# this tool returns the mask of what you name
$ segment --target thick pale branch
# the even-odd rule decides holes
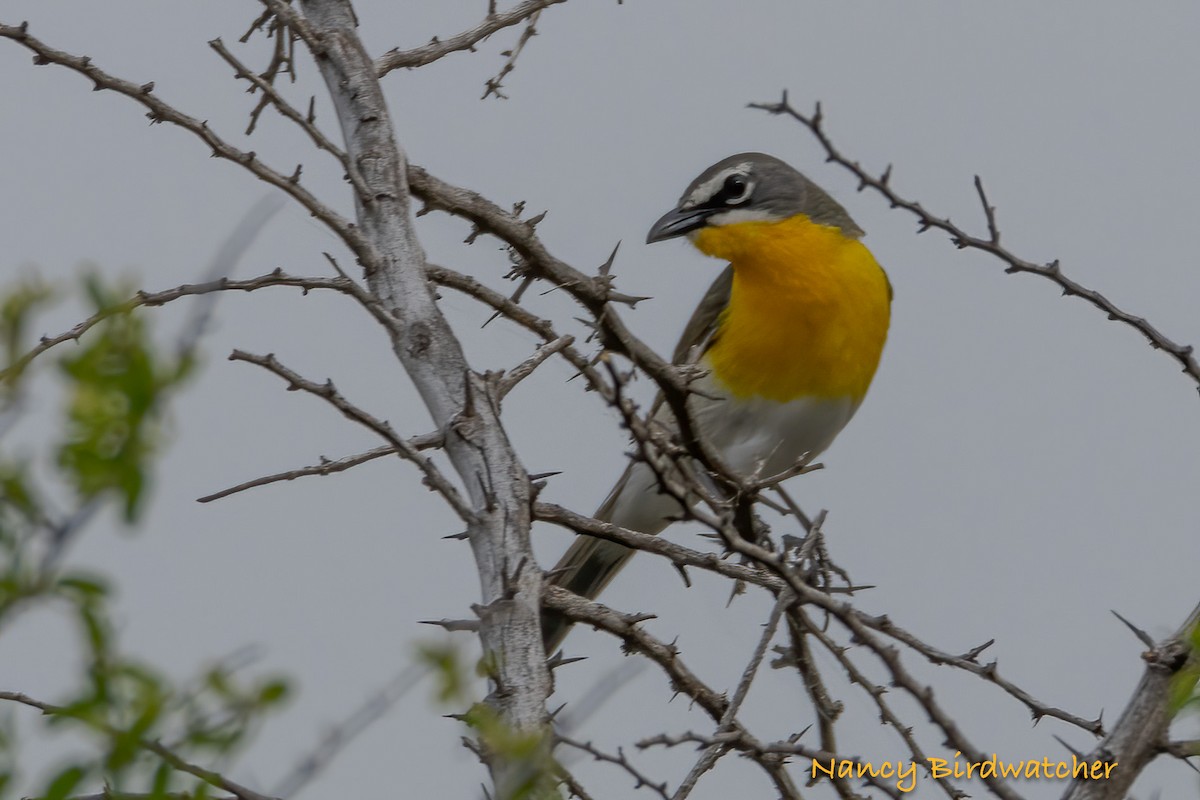
[[[1118,763],[1108,781],[1075,781],[1064,795],[1064,800],[1120,800],[1125,797],[1136,779],[1146,765],[1168,747],[1168,728],[1172,719],[1171,698],[1179,688],[1175,684],[1185,667],[1195,667],[1200,659],[1190,642],[1200,622],[1200,606],[1197,606],[1174,635],[1142,654],[1146,667],[1138,686],[1110,732],[1087,757],[1088,761],[1097,760]]]
[[[499,421],[498,402],[489,383],[470,369],[457,338],[438,308],[425,269],[425,256],[413,228],[406,156],[398,143],[374,65],[356,32],[357,21],[349,0],[298,0],[309,30],[306,38],[331,97],[342,130],[347,158],[360,173],[367,188],[366,196],[356,196],[357,228],[371,255],[365,260],[369,290],[397,322],[391,329],[393,348],[445,439],[444,450],[462,480],[472,513],[468,534],[481,583],[481,638],[494,688],[489,700],[504,722],[515,730],[531,733],[542,729],[547,721],[546,700],[552,688],[541,638],[539,603],[542,580],[529,539],[531,484]],[[523,764],[497,759],[490,765],[499,797],[508,797],[527,776]],[[287,4],[267,0],[274,10]]]

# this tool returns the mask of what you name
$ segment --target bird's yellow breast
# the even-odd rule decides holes
[[[753,221],[702,228],[692,239],[701,252],[730,261],[734,271],[730,303],[719,319],[716,337],[705,358],[715,377],[737,397],[758,396],[783,402],[803,397],[860,399],[865,395],[880,360],[890,320],[890,289],[885,273],[861,241],[846,236],[836,227],[816,224],[802,214],[779,222]]]

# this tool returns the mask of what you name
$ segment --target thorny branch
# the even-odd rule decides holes
[[[326,476],[347,470],[376,459],[397,454],[396,448],[389,445],[383,445],[364,452],[332,460],[324,458],[317,464],[264,476],[237,484],[216,492],[197,498],[197,502],[206,503],[259,487],[309,476]],[[428,435],[421,437],[412,437],[409,441],[415,449],[419,450],[440,445],[443,440],[440,435]]]
[[[153,754],[177,771],[189,774],[212,786],[229,793],[240,800],[277,800],[268,795],[262,794],[229,779],[223,775],[187,761],[158,741],[140,739],[136,742],[140,748]],[[0,691],[0,701],[8,701],[36,709],[46,716],[55,716],[68,717],[74,716],[70,709],[37,700],[23,693],[7,691]],[[90,719],[87,723],[100,729],[105,735],[113,737],[126,737],[127,733]]]
[[[299,184],[299,170],[289,177],[265,165],[253,151],[243,151],[231,145],[210,128],[207,122],[183,113],[154,94],[154,82],[138,84],[114,76],[95,66],[88,56],[77,56],[51,47],[29,34],[27,23],[11,26],[0,23],[0,37],[12,39],[35,53],[34,64],[58,64],[79,73],[92,80],[97,90],[110,90],[130,98],[148,109],[147,117],[154,123],[169,123],[192,133],[211,148],[213,157],[225,159],[241,166],[263,181],[284,191],[325,224],[364,262],[369,262],[369,251],[357,230],[351,223]]]
[[[494,96],[500,99],[508,99],[502,91],[504,79],[515,69],[517,60],[526,45],[533,36],[537,35],[536,26],[540,18],[541,12],[540,9],[529,16],[528,21],[515,46],[505,52],[506,60],[498,74],[486,82],[484,93],[480,99],[486,99],[490,96]]]
[[[1064,296],[1077,296],[1104,312],[1110,320],[1118,321],[1138,331],[1154,349],[1162,350],[1175,359],[1200,390],[1200,364],[1195,357],[1193,345],[1182,345],[1169,338],[1146,319],[1123,310],[1103,295],[1066,276],[1062,271],[1058,259],[1042,264],[1022,259],[1002,245],[993,207],[989,205],[980,177],[975,175],[974,183],[983,208],[988,229],[987,237],[974,236],[946,217],[939,217],[926,210],[921,203],[904,198],[891,187],[891,165],[876,177],[859,163],[842,154],[825,130],[823,113],[819,102],[811,114],[806,114],[791,106],[786,91],[778,103],[751,103],[750,107],[789,117],[809,129],[826,153],[826,159],[850,171],[859,180],[859,191],[869,188],[883,196],[893,207],[908,211],[919,220],[919,233],[934,228],[948,234],[953,244],[960,249],[972,249],[987,253],[1005,262],[1007,273],[1027,273],[1044,277],[1059,286]]]
[[[380,78],[398,68],[415,68],[434,62],[451,53],[461,51],[474,51],[476,45],[502,29],[519,24],[537,16],[542,10],[566,0],[526,0],[508,11],[499,13],[493,9],[476,27],[445,39],[435,38],[425,45],[405,51],[397,49],[390,50],[376,60],[376,71]]]
[[[616,612],[598,603],[584,599],[560,587],[546,584],[543,591],[543,601],[546,607],[558,612],[577,622],[586,623],[620,638],[627,649],[644,654],[658,664],[667,675],[674,690],[689,697],[717,723],[731,731],[751,749],[761,746],[733,715],[725,720],[730,705],[724,696],[716,692],[702,681],[683,663],[675,646],[661,641],[642,630],[638,624],[654,615],[629,615]],[[801,796],[788,773],[782,760],[764,757],[756,761],[767,773],[782,798],[797,798]]]
[[[667,782],[655,782],[630,761],[622,749],[618,749],[616,756],[602,751],[591,742],[580,741],[558,733],[557,738],[560,743],[576,749],[589,755],[595,760],[612,764],[622,769],[634,779],[634,790],[646,787],[665,800],[672,800],[671,796],[667,791]]]
[[[1102,724],[1042,703],[977,659],[990,642],[955,656],[925,643],[884,616],[870,616],[836,597],[854,587],[814,586],[796,562],[750,538],[735,518],[737,509],[759,501],[758,492],[769,485],[727,474],[694,434],[687,406],[690,379],[630,334],[613,304],[634,305],[641,299],[616,292],[606,266],[589,276],[551,255],[535,233],[539,218],[525,219],[468,190],[444,182],[406,161],[397,149],[389,158],[408,182],[383,186],[359,169],[364,153],[338,147],[317,128],[311,111],[302,114],[274,88],[278,74],[294,74],[293,41],[302,40],[320,61],[335,54],[343,67],[360,54],[328,17],[316,24],[284,0],[262,0],[268,9],[250,29],[269,27],[277,45],[266,72],[252,72],[217,39],[211,46],[262,97],[251,117],[251,128],[266,105],[272,105],[344,166],[362,215],[380,214],[380,204],[405,201],[409,190],[426,205],[469,221],[474,236],[491,234],[509,246],[522,287],[538,279],[569,294],[586,312],[603,348],[625,357],[656,381],[683,434],[674,441],[622,397],[622,380],[615,369],[602,370],[566,336],[520,304],[520,291],[510,298],[452,269],[421,263],[422,278],[469,295],[543,340],[531,357],[505,375],[490,376],[490,391],[477,402],[495,402],[552,355],[563,357],[608,402],[618,407],[644,459],[664,458],[663,487],[679,499],[687,516],[713,529],[728,552],[742,555],[744,564],[615,526],[533,499],[533,516],[585,535],[597,536],[766,590],[776,598],[771,620],[730,701],[681,664],[677,649],[650,636],[636,626],[646,615],[624,615],[550,586],[543,592],[544,605],[616,636],[661,666],[675,688],[690,697],[717,724],[714,735],[653,736],[638,746],[694,743],[705,750],[673,797],[682,800],[721,755],[734,749],[762,765],[782,797],[801,796],[784,767],[786,757],[856,759],[835,753],[832,735],[823,736],[821,749],[802,745],[799,734],[786,742],[764,743],[752,736],[736,718],[781,615],[787,615],[798,657],[810,638],[831,654],[853,683],[859,684],[918,762],[926,756],[913,731],[884,698],[885,688],[872,681],[851,656],[860,647],[882,664],[893,686],[915,701],[951,745],[972,760],[982,758],[953,717],[902,661],[898,642],[931,664],[952,667],[992,682],[1027,707],[1035,719],[1053,717],[1103,738],[1095,753],[1138,767],[1161,752],[1186,752],[1188,743],[1168,743],[1162,700],[1168,680],[1193,658],[1182,640],[1200,611],[1194,613],[1179,634],[1151,649],[1145,679],[1119,721],[1107,735]],[[373,278],[382,266],[379,232],[343,218],[299,185],[300,170],[288,178],[220,138],[205,123],[172,107],[154,94],[152,83],[138,85],[101,71],[88,58],[55,50],[31,36],[25,24],[0,27],[0,34],[35,52],[35,64],[60,64],[144,105],[152,122],[170,122],[201,138],[214,152],[287,193],[337,234]],[[1063,275],[1057,262],[1038,264],[1021,259],[1001,245],[999,228],[979,178],[974,179],[987,225],[987,236],[977,237],[891,190],[890,168],[877,178],[839,152],[823,128],[820,107],[810,116],[796,111],[783,96],[782,102],[754,106],[799,121],[815,135],[829,157],[896,206],[917,216],[922,230],[942,229],[958,247],[982,250],[1005,261],[1007,271],[1038,274],[1140,332],[1155,348],[1166,350],[1199,385],[1200,369],[1190,346],[1177,345],[1144,319],[1125,312],[1102,295]],[[419,450],[447,443],[444,431],[403,440],[388,425],[345,400],[332,385],[305,380],[273,359],[236,351],[232,357],[269,369],[295,388],[317,395],[388,442],[365,453],[249,481],[202,499],[208,500],[272,482],[341,471],[384,455],[398,454],[420,466],[426,479],[469,524],[480,513]],[[0,375],[13,375],[56,344],[76,339],[111,315],[192,295],[284,285],[305,289],[332,289],[352,296],[397,339],[402,332],[389,292],[363,288],[348,278],[297,278],[278,272],[245,281],[222,280],[136,296],[117,308],[105,310],[57,337],[47,338]],[[427,64],[454,52],[470,50],[499,29],[526,24],[501,73],[489,82],[485,96],[497,93],[544,9],[563,0],[527,0],[504,13],[494,9],[474,29],[406,51],[392,50],[369,64],[373,76]],[[263,800],[263,796],[159,752],[160,757],[243,800]],[[667,785],[652,783],[620,756],[601,756],[591,745],[562,741],[618,766],[665,799]],[[853,645],[842,645],[826,627],[809,622],[804,607],[816,608],[842,627]],[[1011,786],[991,780],[985,788],[998,798],[1018,798]],[[715,473],[729,497],[714,493],[703,472]],[[0,692],[0,698],[52,710],[21,695]],[[890,797],[900,796],[894,787],[868,779],[868,785]],[[1071,797],[1092,797],[1097,784],[1073,787]],[[813,530],[800,551],[811,556],[820,530]],[[940,788],[953,799],[964,793],[941,779]],[[343,4],[308,1],[305,9]],[[805,524],[800,509],[781,509]],[[692,508],[696,497],[705,499],[704,508]],[[584,791],[567,776],[573,792]]]
[[[475,521],[477,516],[475,510],[464,500],[459,491],[430,459],[423,456],[417,446],[410,440],[400,437],[388,422],[377,418],[347,400],[336,388],[330,380],[320,383],[308,380],[280,363],[274,354],[258,355],[235,349],[228,358],[233,361],[242,361],[259,366],[287,381],[289,391],[300,390],[323,399],[349,419],[371,430],[389,442],[397,454],[414,464],[422,471],[426,484],[441,495],[461,519],[469,524]]]
[[[353,281],[345,277],[329,278],[294,276],[277,269],[270,273],[249,279],[222,278],[198,284],[187,284],[157,292],[140,291],[124,302],[96,313],[59,335],[42,337],[39,343],[0,372],[0,382],[20,373],[35,359],[45,352],[68,341],[76,341],[95,326],[114,316],[127,313],[139,307],[155,307],[162,306],[184,297],[208,295],[216,292],[233,291],[251,292],[272,287],[295,287],[307,292],[313,290],[332,290],[348,295],[356,300],[385,326],[393,322],[380,307],[379,302]]]

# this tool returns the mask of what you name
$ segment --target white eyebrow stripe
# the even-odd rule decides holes
[[[711,199],[721,188],[728,177],[735,174],[748,175],[752,165],[748,162],[743,162],[727,168],[719,172],[711,178],[698,186],[692,191],[681,205],[682,208],[689,208]]]

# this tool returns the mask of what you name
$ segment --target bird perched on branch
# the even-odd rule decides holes
[[[760,153],[745,153],[729,157],[704,170],[685,191],[676,207],[657,221],[648,232],[648,244],[685,235],[700,252],[729,262],[696,308],[673,355],[675,364],[697,363],[707,373],[695,381],[687,402],[694,429],[728,469],[743,477],[764,480],[808,463],[829,446],[861,404],[878,365],[889,327],[891,288],[885,273],[860,240],[864,233],[832,197],[782,160]],[[635,531],[656,534],[683,513],[678,500],[661,492],[655,472],[643,459],[630,464],[594,517]],[[635,552],[619,544],[581,534],[551,573],[550,581],[593,600]],[[548,654],[558,647],[572,623],[551,611],[543,615],[543,634]],[[665,405],[659,404],[658,418],[678,429]]]

